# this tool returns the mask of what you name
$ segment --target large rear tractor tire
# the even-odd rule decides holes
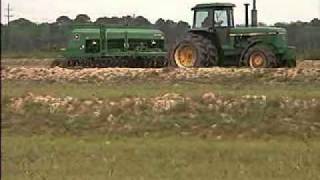
[[[169,61],[168,65],[171,67],[188,68],[199,68],[217,66],[218,62],[218,54],[217,49],[212,42],[208,39],[200,35],[190,33],[181,41],[179,42],[170,50],[169,55]]]
[[[276,55],[270,47],[262,45],[255,45],[248,50],[244,57],[244,62],[245,66],[255,69],[260,68],[273,68],[278,66],[277,59]]]

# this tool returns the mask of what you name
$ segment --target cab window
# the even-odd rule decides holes
[[[212,25],[212,24],[210,20],[209,11],[207,10],[203,10],[201,11],[196,11],[195,16],[195,28],[200,28],[211,27]]]
[[[214,26],[217,27],[227,27],[229,26],[228,17],[228,11],[226,10],[215,10],[214,13]]]

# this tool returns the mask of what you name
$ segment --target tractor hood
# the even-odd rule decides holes
[[[230,35],[233,36],[251,36],[268,35],[285,34],[287,33],[285,29],[284,28],[270,27],[238,27],[230,30]]]

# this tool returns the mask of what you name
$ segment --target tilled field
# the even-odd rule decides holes
[[[172,80],[184,80],[203,79],[232,78],[256,78],[257,80],[274,81],[284,81],[288,80],[309,82],[316,81],[320,81],[320,68],[306,68],[284,69],[258,69],[256,70],[240,68],[221,68],[199,69],[127,69],[117,68],[95,69],[73,69],[51,68],[45,68],[37,67],[39,68],[13,67],[6,67],[2,69],[2,74],[1,76],[2,80],[39,80],[62,81],[110,81],[138,79],[142,80],[147,79]]]
[[[265,134],[298,135],[311,134],[318,137],[319,133],[320,81],[320,62],[314,61],[303,61],[297,68],[289,69],[281,68],[275,69],[221,68],[199,69],[175,69],[171,68],[155,69],[99,68],[79,69],[50,68],[43,66],[21,66],[5,65],[2,69],[1,78],[4,82],[4,98],[3,102],[5,109],[4,127],[11,132],[24,132],[25,128],[36,129],[35,133],[44,133],[48,131],[65,133],[96,132],[95,129],[103,133],[137,133],[171,131],[186,132],[212,134],[219,136],[223,134],[229,134],[241,135],[248,131],[251,137]]]
[[[26,120],[22,121],[12,121],[4,120],[3,125],[8,131],[16,132],[20,126],[27,127],[30,129],[36,129],[36,132],[45,133],[49,130],[55,133],[94,132],[121,134],[130,134],[134,133],[141,134],[152,132],[160,132],[163,130],[176,132],[182,135],[197,134],[220,137],[223,136],[235,136],[239,137],[250,136],[273,135],[277,134],[286,135],[290,134],[297,136],[306,134],[319,137],[320,123],[316,118],[319,114],[320,102],[318,98],[309,99],[307,100],[285,97],[274,100],[270,100],[267,96],[256,96],[248,95],[240,97],[226,97],[218,95],[212,92],[208,92],[197,98],[190,97],[172,93],[168,93],[160,96],[147,98],[139,97],[128,97],[115,100],[94,98],[96,99],[80,99],[68,96],[64,97],[41,96],[29,93],[27,96],[10,98],[7,109],[11,111],[10,119],[16,119],[13,117],[25,116],[36,117],[37,119]],[[82,118],[88,119],[84,122]],[[38,119],[39,116],[44,118]]]

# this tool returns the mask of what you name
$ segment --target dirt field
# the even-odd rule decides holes
[[[116,68],[94,69],[76,69],[49,68],[44,65],[48,60],[44,60],[46,62],[38,63],[34,60],[24,62],[18,67],[19,63],[8,62],[10,60],[5,60],[3,64],[2,75],[2,80],[43,80],[58,81],[62,80],[73,81],[103,81],[139,79],[144,80],[152,79],[165,80],[184,80],[215,79],[221,77],[233,78],[236,77],[262,77],[260,79],[271,81],[295,80],[299,79],[305,81],[318,81],[320,78],[320,62],[314,61],[302,61],[296,69],[262,69],[254,70],[242,68],[221,68],[199,69],[134,69]]]
[[[50,65],[53,61],[54,60],[49,58],[45,59],[15,59],[3,58],[5,59],[1,59],[2,65],[5,67],[9,66],[14,67],[22,67],[20,66],[29,67],[49,67]],[[298,62],[298,68],[320,68],[320,60],[304,60]]]
[[[7,60],[2,61],[1,77],[2,81],[2,126],[4,143],[2,165],[5,179],[155,179],[196,179],[239,180],[270,179],[298,180],[305,179],[316,180],[320,178],[320,61],[302,61],[296,69],[266,69],[254,70],[243,68],[181,69],[74,69],[48,68],[51,60]]]

